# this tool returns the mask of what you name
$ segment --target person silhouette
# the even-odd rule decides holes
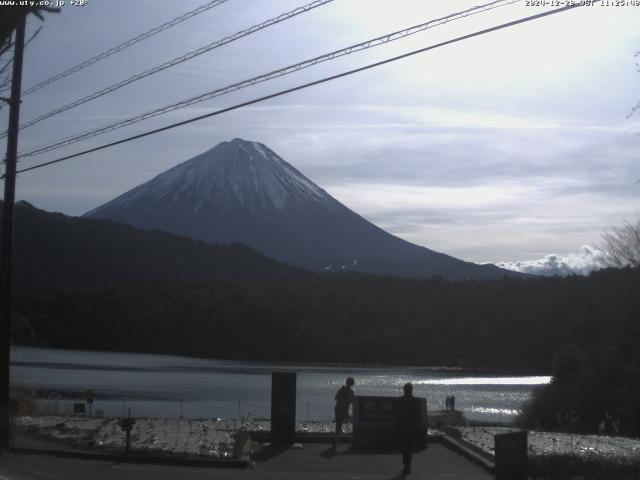
[[[402,474],[409,474],[411,470],[412,453],[418,432],[418,428],[420,420],[420,405],[419,400],[413,397],[413,384],[407,383],[403,386],[404,395],[398,398],[396,402],[395,420],[403,463]]]
[[[338,445],[340,433],[341,435],[342,426],[348,415],[349,406],[353,403],[354,393],[351,387],[356,383],[352,377],[348,377],[346,380],[345,385],[341,386],[335,396],[336,403],[334,408],[336,424],[334,447]]]

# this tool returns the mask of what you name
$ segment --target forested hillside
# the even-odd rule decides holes
[[[217,279],[268,279],[286,276],[306,276],[306,272],[273,260],[241,244],[225,245],[215,245],[164,232],[140,230],[129,226],[108,221],[79,218],[44,211],[22,202],[16,205],[14,250],[15,254],[15,289],[20,290],[48,290],[101,288],[128,283],[164,279],[189,282]]]
[[[23,318],[29,318],[36,333],[54,347],[152,352],[223,358],[391,363],[414,363],[434,365],[475,365],[534,371],[549,371],[555,350],[572,341],[587,350],[601,351],[619,343],[640,345],[640,297],[640,269],[603,271],[582,277],[453,282],[435,279],[421,281],[354,274],[314,276],[306,278],[246,282],[218,281],[195,284],[171,282],[157,282],[93,291],[22,295],[16,304]]]

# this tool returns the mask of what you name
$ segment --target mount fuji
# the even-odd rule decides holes
[[[520,275],[491,265],[480,265],[463,261],[410,243],[390,234],[366,220],[343,205],[263,144],[236,138],[229,142],[223,142],[211,149],[164,172],[114,199],[86,213],[86,217],[111,220],[144,229],[168,231],[213,243],[244,243],[276,259],[315,271],[334,271],[355,270],[368,273],[416,277],[430,277],[437,275],[449,279],[484,279]]]

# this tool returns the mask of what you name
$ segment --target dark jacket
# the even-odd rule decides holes
[[[335,396],[336,403],[335,408],[335,412],[336,416],[343,417],[347,417],[350,404],[353,403],[354,397],[354,392],[349,386],[343,385],[338,391]]]
[[[412,396],[405,395],[398,398],[395,404],[395,421],[397,429],[401,432],[409,432],[417,430],[420,420],[420,403],[418,399]]]

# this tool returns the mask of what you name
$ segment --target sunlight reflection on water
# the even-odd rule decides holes
[[[527,377],[475,377],[453,378],[437,379],[417,380],[416,383],[428,385],[533,385],[531,386],[548,384],[551,380],[551,376],[531,376]]]
[[[513,409],[484,407],[472,407],[472,411],[476,413],[486,414],[499,415],[505,415],[514,416],[519,414],[521,410]]]

